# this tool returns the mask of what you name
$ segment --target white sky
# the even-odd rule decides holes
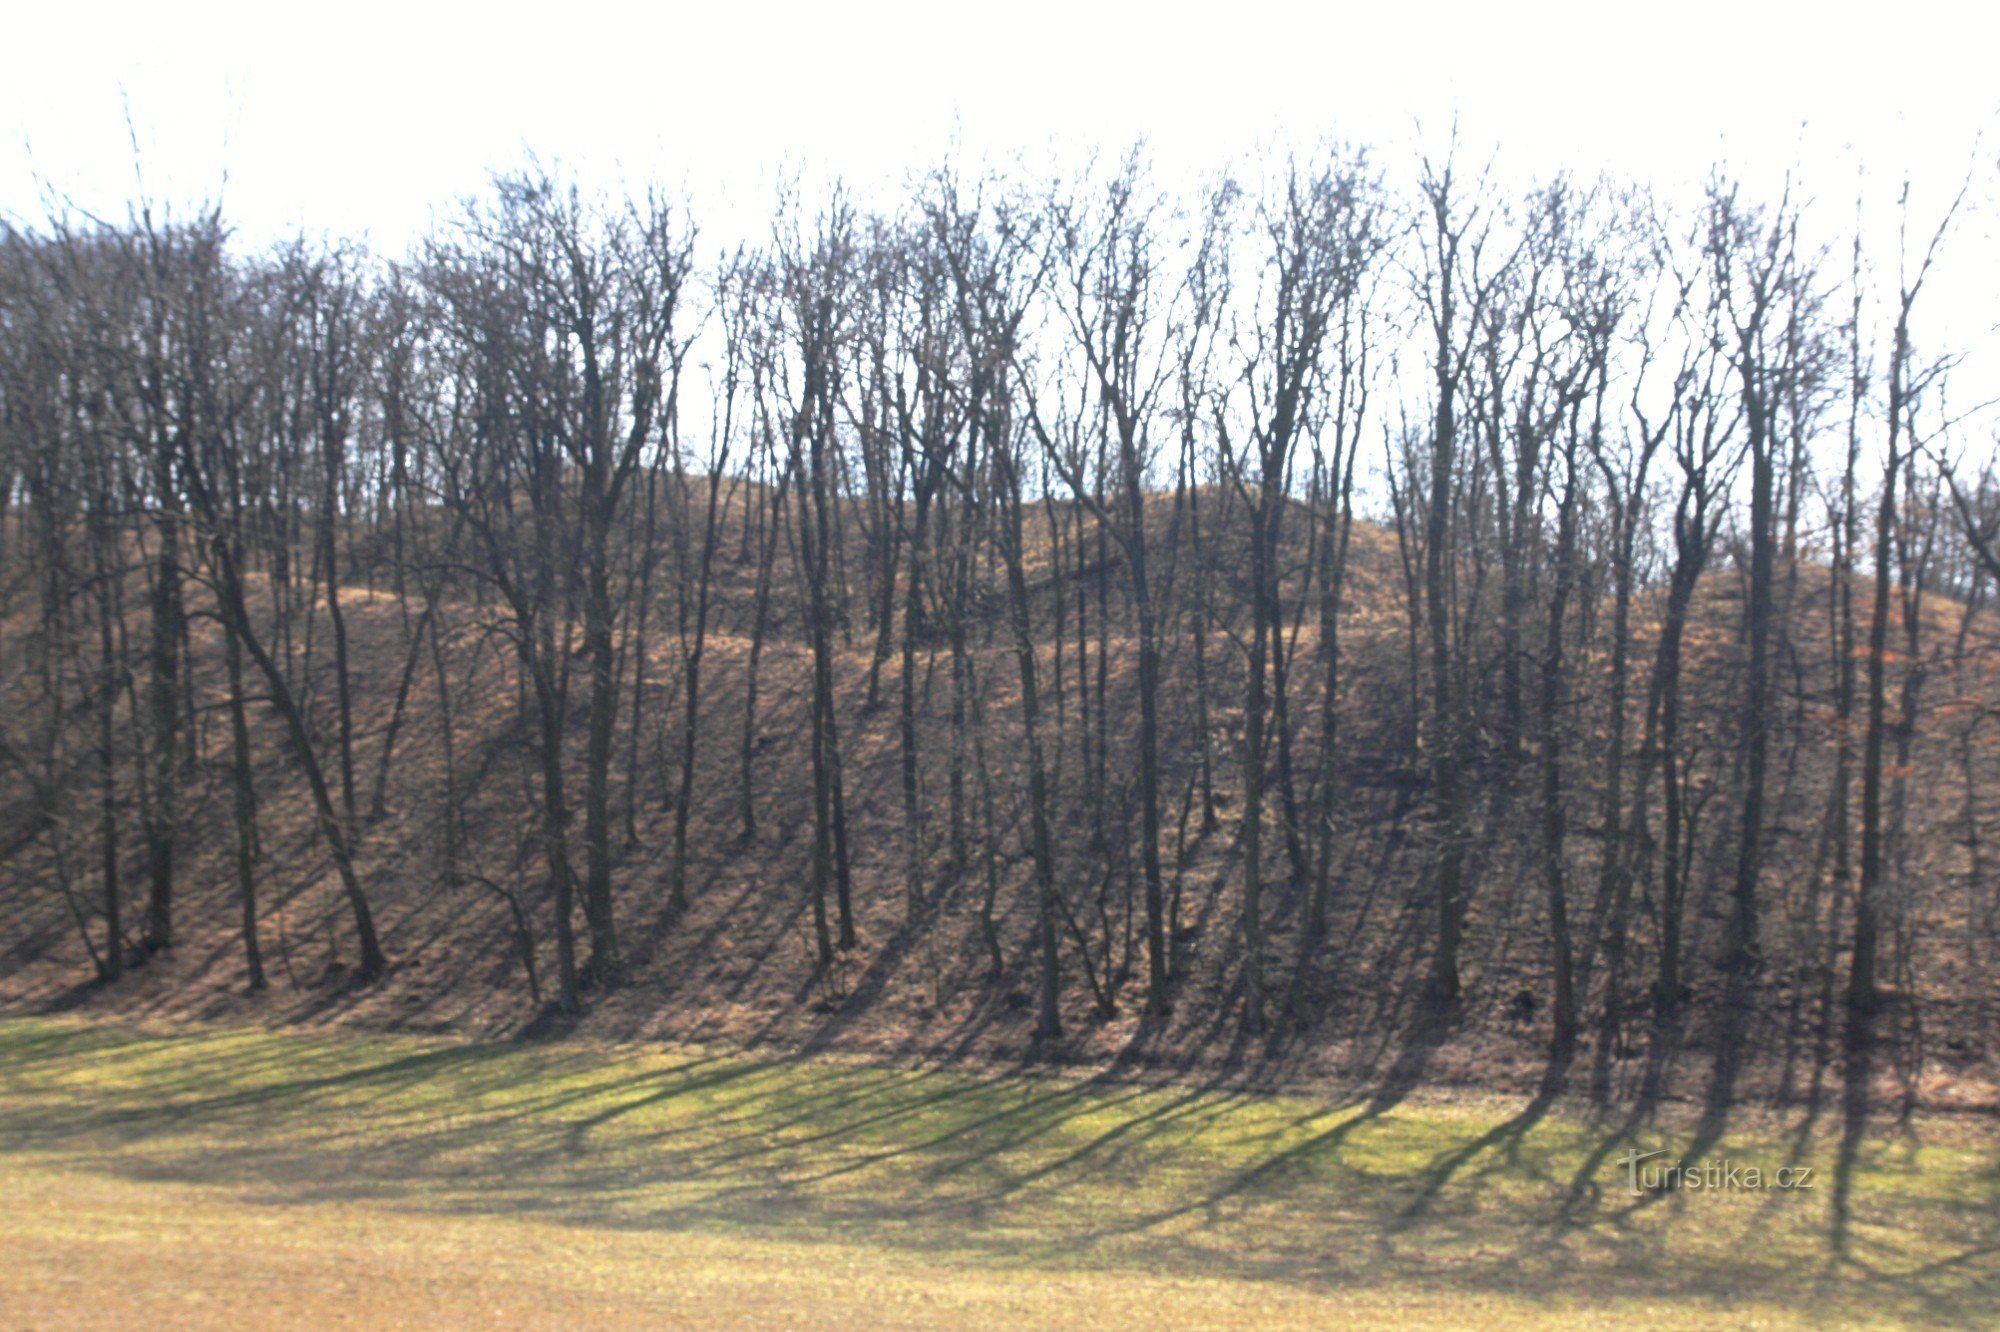
[[[44,181],[97,212],[120,213],[135,190],[125,106],[137,126],[150,193],[171,200],[223,194],[231,220],[252,243],[302,228],[367,238],[392,255],[458,198],[533,151],[609,188],[651,181],[686,191],[711,244],[762,235],[781,173],[846,177],[865,197],[937,162],[954,141],[975,157],[1024,156],[1043,170],[1145,136],[1162,183],[1188,182],[1274,146],[1327,134],[1378,144],[1388,167],[1408,167],[1414,142],[1439,145],[1455,114],[1475,155],[1496,144],[1507,175],[1608,169],[1678,193],[1721,158],[1763,192],[1796,165],[1827,227],[1847,225],[1862,163],[1877,218],[1892,219],[1896,182],[1911,175],[1922,229],[1964,178],[1982,130],[1978,209],[1960,226],[1925,312],[1939,339],[2000,359],[2000,168],[2000,9],[1985,4],[1803,5],[1724,0],[1539,4],[1113,4],[1090,0],[858,0],[852,3],[492,3],[61,4],[0,0],[0,214],[36,217]]]
[[[1498,142],[1512,170],[1609,167],[1665,183],[1696,178],[1720,155],[1756,174],[1798,161],[1850,197],[1854,152],[1881,174],[1957,183],[1977,130],[1995,125],[2000,17],[1985,4],[1776,5],[1757,3],[1494,5],[1101,4],[1083,0],[694,4],[539,3],[454,6],[360,3],[10,5],[0,69],[0,210],[36,213],[38,174],[95,208],[117,208],[132,191],[122,103],[129,101],[156,194],[213,194],[227,171],[229,212],[252,238],[306,226],[398,245],[453,199],[532,149],[583,170],[683,185],[721,221],[726,205],[761,211],[777,168],[800,164],[869,185],[934,162],[956,133],[971,150],[1001,154],[1148,138],[1165,172],[1209,170],[1275,140],[1328,132],[1379,143],[1408,139],[1417,122],[1439,134],[1456,111],[1474,142]]]

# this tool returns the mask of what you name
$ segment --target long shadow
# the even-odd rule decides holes
[[[1498,1151],[1511,1162],[1518,1144],[1547,1116],[1567,1086],[1568,1073],[1574,1061],[1574,1050],[1552,1051],[1535,1094],[1519,1111],[1463,1146],[1444,1154],[1425,1171],[1420,1188],[1399,1219],[1397,1229],[1406,1228],[1426,1214],[1453,1178],[1477,1158],[1490,1151]]]
[[[1457,1009],[1449,1006],[1425,1006],[1416,1024],[1408,1031],[1395,1063],[1358,1111],[1334,1125],[1242,1171],[1198,1197],[1175,1207],[1160,1209],[1092,1234],[1092,1242],[1146,1231],[1196,1213],[1209,1212],[1227,1200],[1248,1193],[1312,1157],[1338,1151],[1342,1143],[1361,1128],[1385,1116],[1402,1103],[1419,1084],[1434,1055],[1457,1023]]]
[[[1872,1015],[1857,1010],[1850,1018],[1842,1093],[1842,1126],[1835,1166],[1830,1243],[1836,1259],[1852,1262],[1853,1185],[1868,1124],[1875,1049]]]
[[[1674,1047],[1668,1040],[1656,1040],[1648,1050],[1646,1070],[1641,1078],[1641,1094],[1634,1099],[1619,1124],[1603,1135],[1574,1172],[1556,1212],[1556,1225],[1563,1230],[1574,1229],[1588,1223],[1587,1213],[1594,1212],[1603,1196],[1598,1179],[1605,1163],[1618,1148],[1636,1143],[1640,1129],[1653,1120],[1658,1110],[1657,1092],[1663,1081],[1662,1070],[1674,1057]]]
[[[1600,1209],[1598,1171],[1644,1124],[1645,1107],[1604,1129],[1556,1210],[1493,1214],[1468,1201],[1465,1183],[1529,1165],[1536,1199],[1556,1193],[1540,1150],[1522,1146],[1553,1113],[1572,1073],[1571,1061],[1549,1058],[1534,1094],[1505,1120],[1415,1165],[1375,1166],[1377,1137],[1355,1137],[1406,1102],[1462,1019],[1450,1009],[1418,1009],[1385,1067],[1342,1099],[1265,1103],[1243,1075],[1157,1087],[1101,1075],[1078,1080],[903,1069],[891,1065],[714,1055],[634,1069],[607,1052],[500,1044],[381,1053],[314,1038],[121,1036],[86,1027],[0,1028],[0,1086],[22,1093],[20,1113],[0,1115],[0,1128],[20,1152],[65,1151],[154,1179],[233,1180],[279,1203],[371,1198],[424,1209],[529,1212],[563,1224],[666,1231],[716,1225],[970,1254],[991,1262],[1176,1264],[1322,1289],[1332,1284],[1418,1282],[1538,1294],[1538,1279],[1581,1291],[1565,1238],[1589,1223],[1612,1253],[1639,1255],[1652,1233],[1619,1228],[1632,1209]],[[2000,1241],[1970,1201],[1949,1249],[1932,1247],[1921,1270],[1889,1272],[1854,1264],[1829,1299],[1964,1323],[1980,1305],[1979,1282]],[[1465,1226],[1488,1226],[1504,1246],[1429,1272],[1397,1238],[1414,1234],[1455,1254]],[[1657,1269],[1642,1275],[1665,1298],[1700,1298],[1700,1275]],[[1802,1278],[1749,1262],[1750,1291],[1798,1290]],[[1857,1175],[1864,1116],[1844,1169]],[[1400,1124],[1380,1140],[1393,1153],[1404,1139]]]

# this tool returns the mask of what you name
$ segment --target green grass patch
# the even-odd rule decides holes
[[[1809,1187],[1629,1191],[1626,1152],[1661,1151],[1652,1168],[1680,1158],[1694,1127],[1669,1115],[1642,1123],[1501,1097],[1379,1094],[1330,1099],[991,1072],[884,1067],[836,1058],[765,1057],[700,1050],[474,1043],[286,1031],[119,1032],[68,1020],[0,1021],[0,1157],[15,1170],[205,1188],[301,1219],[361,1207],[436,1219],[531,1218],[612,1236],[670,1235],[794,1254],[808,1299],[815,1251],[872,1253],[902,1272],[951,1271],[991,1282],[1072,1278],[1131,1299],[1130,1281],[1254,1283],[1285,1299],[1326,1300],[1329,1308],[1470,1311],[1499,1326],[1592,1321],[1624,1310],[1654,1323],[1971,1325],[2000,1318],[2000,1160],[1991,1123],[1925,1118],[1868,1137],[1849,1171],[1837,1169],[1838,1124],[1742,1112],[1703,1156],[1761,1172],[1811,1170]],[[1845,1246],[1835,1245],[1834,1197],[1843,1172],[1849,1212]]]

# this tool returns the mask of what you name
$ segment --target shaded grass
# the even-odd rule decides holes
[[[1830,1244],[1830,1176],[1808,1189],[1630,1194],[1622,1154],[1684,1147],[1692,1129],[1669,1121],[1595,1120],[1517,1098],[1467,1096],[1318,1100],[1243,1091],[879,1066],[845,1060],[569,1045],[476,1044],[290,1031],[118,1032],[64,1019],[0,1021],[0,1165],[12,1192],[55,1177],[92,1189],[180,1185],[104,1206],[170,1212],[183,1190],[223,1218],[244,1207],[276,1212],[295,1241],[363,1210],[415,1244],[427,1224],[502,1252],[524,1217],[618,1264],[652,1251],[710,1255],[685,1277],[725,1300],[747,1262],[792,1293],[794,1316],[839,1325],[819,1286],[828,1264],[905,1284],[918,1312],[944,1291],[985,1291],[996,1320],[1117,1321],[1112,1302],[1138,1297],[1170,1321],[1183,1288],[1188,1323],[1204,1308],[1351,1315],[1528,1326],[1630,1313],[1648,1323],[1978,1323],[2000,1318],[2000,1170],[1990,1123],[1930,1118],[1866,1142],[1851,1177],[1853,1218],[1845,1257]],[[1832,1169],[1832,1134],[1746,1111],[1709,1153],[1744,1166]],[[55,1253],[63,1222],[16,1209],[0,1236]],[[1020,1300],[1052,1279],[1071,1284],[1074,1308]],[[972,1305],[929,1320],[977,1324]]]

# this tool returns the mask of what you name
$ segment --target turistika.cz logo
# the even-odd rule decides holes
[[[1665,1148],[1648,1152],[1628,1151],[1618,1162],[1625,1168],[1629,1192],[1636,1197],[1656,1192],[1675,1190],[1796,1190],[1813,1188],[1814,1169],[1808,1166],[1790,1166],[1767,1170],[1760,1167],[1741,1165],[1725,1158],[1709,1161],[1644,1164],[1667,1153]]]

